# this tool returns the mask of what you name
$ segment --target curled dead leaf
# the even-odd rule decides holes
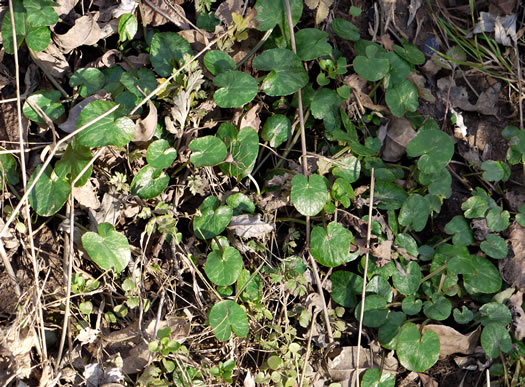
[[[525,337],[525,312],[522,307],[523,303],[523,292],[519,291],[510,297],[509,302],[509,307],[512,313],[513,319],[513,323],[514,335],[517,340],[523,340]]]
[[[405,118],[399,118],[393,117],[390,121],[386,133],[382,155],[383,160],[390,162],[394,162],[399,161],[406,151],[406,147],[411,140],[415,137],[417,133],[412,127],[410,122]]]
[[[187,23],[184,10],[180,5],[170,1],[170,2],[163,0],[147,0],[142,3],[143,10],[142,19],[144,25],[153,26],[159,26],[170,22],[182,29],[189,29],[190,25]]]
[[[71,69],[64,55],[52,41],[45,50],[38,52],[34,52],[34,57],[35,63],[45,71],[55,78],[57,79],[61,79],[65,77],[69,77],[72,73]]]
[[[58,126],[61,130],[67,133],[72,133],[76,128],[76,123],[82,110],[90,103],[96,100],[100,99],[104,99],[107,94],[105,91],[103,91],[88,97],[83,100],[74,106],[70,109],[69,114],[67,120]]]
[[[157,110],[154,104],[149,99],[148,104],[149,108],[149,112],[145,119],[137,119],[135,132],[132,142],[144,142],[148,141],[152,138],[154,133],[157,126],[158,116]]]
[[[233,217],[227,229],[231,231],[236,235],[240,237],[247,238],[263,238],[274,230],[274,226],[261,220],[259,215],[252,216],[244,214]]]
[[[510,234],[508,240],[510,244],[509,254],[507,258],[499,262],[499,269],[503,279],[509,284],[517,288],[521,291],[525,291],[525,228],[515,222],[509,227]]]

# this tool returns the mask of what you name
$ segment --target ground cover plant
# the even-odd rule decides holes
[[[92,1],[9,0],[2,10],[0,157],[1,204],[0,359],[2,385],[157,385],[396,386],[475,385],[516,386],[525,385],[525,315],[523,304],[525,256],[525,130],[523,119],[524,6],[514,1],[455,5],[448,1],[346,2],[299,0]]]

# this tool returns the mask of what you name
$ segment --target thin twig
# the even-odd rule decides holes
[[[518,97],[520,121],[520,129],[524,129],[524,124],[523,119],[524,121],[523,112],[523,100],[522,96],[523,92],[522,87],[521,67],[520,63],[519,50],[519,48],[516,40],[514,43],[515,46],[516,58],[518,77],[518,84],[519,92]]]
[[[308,255],[316,283],[318,288],[318,292],[322,302],[325,321],[329,342],[333,342],[333,335],[325,299],[317,265],[313,256],[308,251]],[[304,122],[303,107],[301,89],[297,90],[298,102],[298,106],[300,122],[301,143],[302,153],[302,159],[303,173],[308,179],[307,154],[306,139]],[[292,48],[293,52],[297,53],[291,11],[289,0],[284,0],[286,7]],[[306,246],[308,250],[310,243],[310,217],[306,215]]]
[[[359,374],[360,356],[361,342],[365,304],[366,284],[369,260],[370,238],[371,240],[372,220],[373,204],[374,196],[374,167],[371,170],[371,175],[369,207],[368,222],[367,236],[365,261],[363,281],[361,302],[359,322],[357,350],[356,362],[356,366],[355,370],[356,374],[356,379],[357,387],[359,387]]]

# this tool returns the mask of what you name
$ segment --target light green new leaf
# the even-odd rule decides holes
[[[332,222],[328,224],[326,229],[318,226],[314,227],[311,233],[310,248],[311,253],[318,263],[328,267],[336,267],[349,261],[351,257],[349,253],[350,251],[350,246],[353,239],[352,233],[337,222]]]
[[[332,52],[332,47],[328,42],[328,33],[315,28],[304,28],[295,33],[295,38],[297,51],[297,55],[304,61],[307,61],[315,59],[321,56],[330,55]]]
[[[230,338],[232,331],[239,337],[247,337],[249,330],[249,322],[246,313],[243,308],[231,300],[223,300],[214,305],[209,314],[209,319],[210,325],[215,335],[219,341],[225,342]]]
[[[68,197],[71,190],[71,183],[66,179],[58,175],[52,168],[48,166],[45,171],[39,179],[29,196],[29,203],[36,213],[42,216],[51,216],[57,213],[62,207],[67,200]],[[31,185],[35,177],[43,166],[39,165],[29,180],[28,185]]]
[[[0,154],[0,186],[4,187],[3,186],[4,178],[7,178],[7,180],[10,184],[14,185],[18,184],[19,180],[18,175],[16,171],[17,167],[17,162],[14,156],[10,154]]]
[[[484,241],[481,242],[480,247],[483,252],[492,258],[497,259],[502,259],[507,257],[508,253],[508,248],[506,243],[504,239],[498,235],[494,234],[487,234]]]
[[[168,141],[163,139],[159,139],[151,143],[148,147],[146,157],[148,164],[153,167],[163,169],[170,167],[173,162],[177,156],[177,152],[175,148],[171,147]]]
[[[415,112],[419,106],[418,97],[418,90],[408,79],[394,85],[386,90],[385,98],[387,105],[394,116],[400,117],[404,116],[406,112]]]
[[[74,73],[71,77],[69,81],[70,87],[79,86],[79,93],[82,97],[86,97],[96,93],[102,89],[105,83],[105,77],[103,72],[95,68],[81,68]]]
[[[257,95],[258,89],[257,81],[250,74],[239,71],[231,70],[230,71],[222,72],[214,78],[213,83],[220,88],[214,92],[214,100],[221,108],[228,108],[239,107],[253,100],[253,98]]]
[[[298,212],[305,216],[315,216],[321,211],[329,199],[329,195],[327,187],[322,177],[316,174],[311,175],[309,180],[303,175],[297,175],[292,179],[291,200]]]
[[[262,89],[268,96],[284,96],[293,94],[308,83],[308,75],[305,70],[299,57],[290,50],[281,48],[276,48],[267,50],[253,60],[253,65],[256,69],[270,72],[265,78],[262,84]]]
[[[432,174],[436,173],[442,169],[448,164],[452,157],[454,152],[454,144],[450,136],[438,129],[428,129],[419,132],[415,138],[411,140],[407,147],[407,155],[410,157],[416,157],[421,156],[418,162],[418,169],[422,172],[428,174]]]
[[[45,122],[30,106],[28,102],[41,108],[44,113],[53,121],[59,118],[65,111],[64,106],[59,101],[61,95],[59,91],[55,90],[39,90],[27,98],[23,105],[23,113],[27,118],[40,124],[45,124]]]
[[[124,42],[128,40],[132,40],[138,30],[138,23],[136,17],[132,14],[129,13],[121,15],[119,21],[118,30],[120,42]]]
[[[421,337],[418,327],[414,323],[406,322],[402,327],[398,338],[397,353],[400,363],[407,369],[411,371],[422,372],[433,366],[439,358],[440,348],[440,343],[438,335],[431,330],[427,330]]]
[[[462,204],[461,208],[464,212],[465,218],[470,219],[479,218],[483,217],[488,209],[489,204],[485,198],[480,196],[472,196],[463,203]]]
[[[279,146],[288,139],[291,134],[291,123],[289,119],[284,115],[280,114],[275,114],[267,119],[264,125],[261,133],[261,137],[266,141],[273,147],[275,148]]]
[[[413,194],[403,203],[398,219],[399,223],[403,226],[410,226],[414,231],[419,232],[424,229],[430,214],[430,207],[428,201],[422,196],[418,194]]]
[[[108,270],[112,269],[117,273],[122,272],[128,264],[131,257],[131,250],[127,239],[125,235],[116,231],[114,227],[109,223],[102,223],[98,225],[98,233],[90,232],[86,232],[82,237],[82,245],[92,259],[98,266],[104,270]]]
[[[512,350],[512,340],[510,335],[505,325],[500,323],[491,323],[484,327],[481,336],[481,344],[486,354],[491,358],[498,358],[502,352],[507,353]]]
[[[221,286],[227,286],[235,283],[240,274],[243,267],[243,263],[242,258],[238,250],[232,247],[226,247],[221,250],[219,249],[214,250],[208,255],[204,269],[209,279],[215,284]]]
[[[422,276],[420,267],[416,262],[412,261],[406,266],[404,274],[399,271],[395,271],[392,276],[393,282],[396,289],[402,294],[406,295],[415,294],[419,288]]]
[[[218,198],[214,196],[208,196],[199,207],[200,215],[195,215],[193,222],[193,229],[196,236],[200,239],[210,239],[221,233],[229,224],[233,215],[233,210],[227,206],[221,206]]]
[[[62,178],[72,182],[80,173],[83,169],[92,159],[92,154],[90,148],[79,145],[74,141],[69,144],[61,159],[55,164],[55,172]],[[92,172],[92,165],[86,171],[83,176],[79,179],[75,185],[77,187],[83,186],[88,180]]]
[[[229,196],[226,200],[227,205],[232,208],[234,216],[243,214],[248,213],[254,213],[255,209],[255,205],[250,198],[246,195],[242,193],[236,193]]]
[[[209,50],[204,57],[204,63],[206,67],[213,75],[217,75],[221,73],[226,72],[230,70],[234,70],[236,65],[234,61],[228,54],[223,51],[217,50]]]
[[[279,24],[284,30],[289,30],[288,20],[285,6],[283,1],[279,0],[257,0],[255,7],[257,12],[256,19],[258,23],[257,30],[262,31],[267,31]],[[290,0],[290,6],[293,26],[295,26],[301,17],[303,9],[303,0]]]
[[[117,110],[93,124],[78,134],[75,139],[80,144],[89,147],[97,147],[109,145],[124,146],[128,144],[134,136],[135,128],[135,123],[130,119],[122,115],[120,109]],[[84,108],[80,114],[76,124],[76,128],[80,128],[117,105],[114,102],[108,101],[97,100],[90,103]]]
[[[379,369],[375,368],[367,370],[364,375],[361,383],[362,387],[395,387],[395,376],[388,372],[381,373]]]
[[[57,23],[59,19],[57,14],[54,9],[57,5],[54,1],[50,0],[23,0],[23,5],[27,12],[27,16],[26,21],[30,26],[35,27],[44,27],[53,25]]]
[[[195,139],[189,144],[189,148],[192,152],[190,160],[197,168],[205,166],[214,166],[224,161],[228,153],[226,146],[220,138],[213,136],[205,136],[203,137],[199,137]]]
[[[150,50],[150,59],[155,71],[162,77],[166,77],[170,76],[175,65],[180,65],[185,54],[192,55],[192,51],[188,42],[181,36],[174,32],[158,32],[152,38]]]
[[[353,272],[343,271],[335,271],[330,277],[332,284],[332,292],[331,294],[334,301],[343,306],[349,308],[354,308],[357,303],[356,295],[361,294],[362,290],[362,286],[363,278]]]
[[[143,199],[150,199],[158,196],[166,189],[169,183],[169,175],[167,174],[161,169],[156,168],[150,165],[146,165],[134,177],[130,186],[131,194],[136,195]]]

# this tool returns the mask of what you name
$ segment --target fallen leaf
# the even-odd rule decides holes
[[[334,2],[334,0],[320,0],[316,15],[315,23],[316,25],[320,24],[323,20],[325,20],[329,13],[330,7]]]
[[[111,49],[106,51],[103,55],[94,61],[89,63],[84,67],[89,68],[95,68],[99,69],[108,68],[113,66],[122,59],[122,54],[120,50],[115,49]]]
[[[93,231],[97,230],[98,225],[102,223],[109,223],[115,225],[120,215],[120,200],[108,193],[105,193],[102,200],[100,208],[97,210],[89,209],[90,218],[94,220],[90,226]]]
[[[170,22],[182,29],[189,29],[190,25],[185,21],[185,11],[181,6],[170,1],[170,2],[163,0],[147,0],[142,3],[143,11],[142,21],[144,25],[153,26],[159,26]]]
[[[422,0],[410,0],[409,9],[409,17],[407,23],[407,27],[411,26],[410,25],[413,21],[419,8],[420,8],[422,4]]]
[[[254,387],[256,386],[255,379],[251,373],[249,369],[248,371],[245,378],[243,382],[243,386],[246,387]]]
[[[93,45],[99,41],[117,32],[118,26],[118,20],[116,19],[100,27],[98,23],[100,16],[100,12],[92,12],[77,19],[71,29],[64,34],[54,34],[54,39],[59,48],[65,53],[68,53],[74,49],[83,45]]]
[[[382,267],[386,265],[391,260],[392,242],[391,240],[385,240],[379,244],[372,246],[371,253],[373,255],[377,258],[376,264],[378,267]]]
[[[235,13],[242,15],[243,0],[226,0],[221,3],[217,9],[215,13],[215,17],[223,23],[228,26],[232,25],[233,21],[233,17],[232,14]]]
[[[74,8],[78,2],[80,0],[56,0],[57,6],[54,7],[55,11],[59,17],[62,17],[69,14]]]
[[[470,104],[468,93],[465,87],[460,87],[456,86],[455,81],[449,77],[445,77],[438,80],[437,83],[438,87],[441,91],[443,100],[449,97],[450,104],[454,107],[466,111],[477,112],[484,115],[492,115],[496,116],[498,111],[497,104],[502,83],[496,82],[489,87],[480,94],[475,104]]]
[[[64,55],[55,44],[54,42],[50,42],[48,46],[44,51],[38,52],[34,52],[34,58],[35,62],[47,72],[57,79],[61,79],[65,77],[69,78],[72,73],[71,69]]]
[[[253,215],[243,215],[233,216],[231,221],[227,229],[232,232],[236,235],[240,237],[247,238],[256,238],[260,239],[265,237],[266,235],[274,230],[274,226],[261,220],[259,215],[251,216]]]
[[[367,93],[368,83],[365,79],[356,74],[352,74],[344,79],[344,83],[351,88],[353,93],[351,99],[355,99],[359,106],[373,110],[385,112],[389,112],[387,108],[381,105],[374,104],[372,100]],[[363,112],[365,110],[361,109]]]
[[[422,385],[422,387],[439,387],[439,385],[437,381],[436,381],[431,377],[427,375],[422,373],[418,373],[418,375],[421,381]]]
[[[101,204],[96,194],[96,191],[90,178],[87,183],[80,187],[73,187],[73,195],[75,199],[81,206],[95,210],[97,210],[100,208]]]
[[[17,249],[20,245],[20,239],[18,238],[17,237],[15,232],[13,228],[8,228],[6,232],[4,237],[2,239],[5,249],[9,250],[13,249]],[[3,230],[5,225],[4,221],[0,217],[0,230]]]
[[[248,126],[253,128],[257,132],[259,132],[261,120],[258,114],[262,107],[261,103],[257,103],[247,112],[242,115],[240,123],[239,128],[244,128]]]
[[[417,88],[419,97],[420,97],[428,102],[433,103],[437,102],[435,97],[428,88],[425,87],[426,80],[423,76],[414,72],[410,72],[408,76],[408,78],[416,87]]]
[[[406,147],[411,140],[415,137],[417,133],[412,127],[410,122],[405,118],[397,118],[395,117],[390,120],[386,134],[382,156],[383,160],[390,162],[398,162],[406,152]]]
[[[155,132],[157,126],[158,116],[157,110],[154,104],[149,99],[148,104],[149,108],[149,112],[145,119],[137,119],[135,133],[132,141],[137,143],[138,142],[145,142],[150,140]]]
[[[509,307],[512,313],[513,319],[513,323],[514,335],[516,339],[522,341],[525,337],[525,312],[522,307],[523,303],[523,292],[519,291],[510,297],[509,302]]]
[[[525,228],[524,228],[515,222],[509,227],[510,234],[508,240],[510,243],[509,253],[508,257],[500,261],[499,262],[499,269],[503,279],[510,285],[515,287],[524,293],[525,289]]]
[[[481,326],[467,335],[462,334],[451,327],[444,325],[430,324],[424,326],[422,330],[423,333],[430,329],[439,336],[440,346],[440,359],[443,359],[450,355],[457,353],[466,354],[472,354],[479,342],[479,338],[481,333]]]
[[[20,321],[15,321],[11,326],[3,326],[0,330],[0,368],[5,375],[15,375],[19,378],[28,378],[32,372],[31,361],[31,356],[32,348],[37,345],[37,339],[34,330],[30,328],[20,328]],[[0,375],[0,381],[4,378]]]
[[[519,207],[524,203],[525,203],[525,193],[522,189],[517,189],[517,187],[513,187],[513,188],[505,193],[505,199],[506,199],[509,206],[512,211],[518,212]]]
[[[83,345],[95,342],[97,340],[99,333],[100,335],[100,330],[89,328],[91,327],[84,327],[79,333],[76,338],[79,342]]]
[[[107,94],[105,91],[103,91],[86,98],[74,106],[70,109],[69,114],[67,120],[58,126],[61,130],[67,133],[72,133],[76,128],[76,124],[79,116],[83,109],[90,103],[96,100],[100,99],[104,99]]]

